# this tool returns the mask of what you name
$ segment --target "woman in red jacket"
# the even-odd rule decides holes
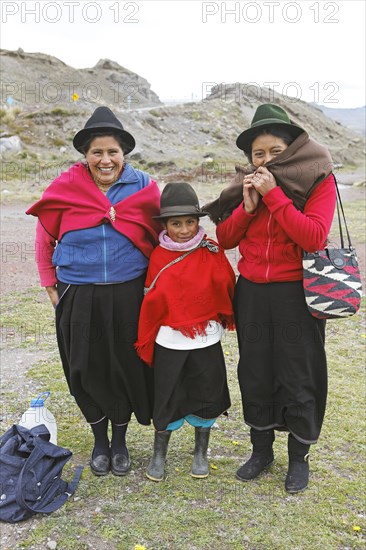
[[[296,493],[307,488],[309,475],[308,456],[310,445],[317,442],[325,412],[327,389],[327,371],[324,345],[325,321],[312,317],[306,306],[302,283],[302,250],[313,251],[323,248],[330,230],[334,212],[336,195],[331,159],[326,148],[312,140],[304,130],[292,122],[285,111],[277,105],[267,104],[258,107],[250,128],[241,133],[237,140],[237,146],[243,150],[252,166],[249,174],[237,174],[237,184],[224,191],[219,200],[205,207],[217,223],[217,240],[226,250],[239,246],[240,256],[238,267],[240,275],[236,285],[234,304],[240,355],[238,370],[245,422],[249,425],[253,450],[251,457],[237,472],[237,478],[244,481],[254,479],[273,462],[274,430],[288,431],[289,466],[285,486],[287,492]]]

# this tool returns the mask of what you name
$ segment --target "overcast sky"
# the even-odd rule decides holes
[[[230,1],[202,2],[198,0],[91,1],[87,0],[29,1],[1,1],[1,48],[13,50],[20,48],[27,52],[41,52],[55,56],[75,68],[93,67],[101,58],[109,58],[147,79],[160,99],[187,98],[200,99],[205,96],[213,83],[255,83],[306,101],[315,101],[330,107],[358,107],[365,104],[365,0],[339,0],[335,2],[309,0],[288,1],[284,0]]]

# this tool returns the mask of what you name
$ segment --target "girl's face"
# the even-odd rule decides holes
[[[256,167],[262,166],[284,151],[288,146],[283,139],[275,136],[271,134],[263,134],[256,137],[252,143],[252,164]]]
[[[95,182],[106,185],[112,185],[118,178],[123,166],[124,155],[119,143],[113,136],[102,136],[100,137],[96,137],[91,143],[88,151],[85,156],[88,163],[91,174]]]
[[[174,217],[171,217],[166,220],[165,224],[168,236],[175,242],[182,243],[188,241],[194,237],[198,233],[199,225],[199,221],[197,217],[193,216],[178,216]]]

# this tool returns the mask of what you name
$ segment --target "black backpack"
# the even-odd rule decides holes
[[[29,430],[18,425],[13,425],[0,439],[0,520],[6,522],[13,523],[25,520],[37,513],[49,513],[56,510],[74,493],[82,472],[82,466],[77,467],[73,481],[69,483],[61,479],[63,466],[71,459],[72,452],[49,442],[50,434],[45,425],[39,425]]]

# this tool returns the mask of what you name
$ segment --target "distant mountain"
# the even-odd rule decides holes
[[[91,104],[94,108],[99,104],[129,108],[153,106],[161,104],[157,95],[152,91],[149,82],[137,74],[121,66],[117,62],[107,59],[101,59],[93,68],[76,69],[67,65],[62,61],[52,56],[41,53],[27,53],[20,48],[16,51],[0,49],[0,61],[2,85],[1,90],[1,102],[27,109],[54,107],[65,108],[75,103],[87,109]]]
[[[47,54],[0,50],[2,89],[0,116],[2,127],[0,137],[9,138],[16,135],[24,148],[14,160],[22,162],[22,169],[31,171],[38,162],[72,163],[81,157],[72,146],[73,135],[84,126],[86,121],[98,105],[107,105],[113,110],[136,140],[136,147],[129,158],[141,168],[153,173],[176,174],[183,178],[184,173],[196,170],[202,181],[211,181],[211,176],[226,179],[226,173],[234,170],[235,164],[246,162],[243,154],[235,145],[237,136],[249,126],[258,104],[272,102],[283,107],[292,119],[307,131],[313,138],[329,147],[335,163],[349,167],[362,165],[365,160],[363,136],[331,118],[317,106],[287,97],[270,90],[243,83],[232,83],[215,86],[204,100],[178,104],[164,105],[142,76],[128,70],[112,60],[102,59],[92,68],[76,69]],[[6,153],[9,163],[13,159]]]
[[[328,117],[357,132],[366,137],[366,106],[361,107],[357,108],[330,108],[322,105],[312,104],[316,107],[320,108],[324,114]]]

